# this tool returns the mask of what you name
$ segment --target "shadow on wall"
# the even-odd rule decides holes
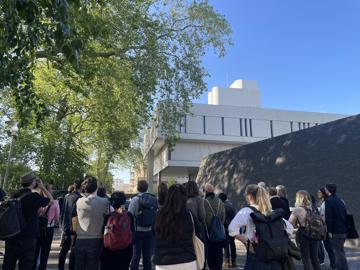
[[[357,211],[360,193],[360,114],[314,127],[236,148],[213,154],[203,159],[197,177],[197,182],[201,186],[208,182],[214,184],[218,190],[225,191],[238,209],[244,205],[245,201],[243,192],[247,184],[263,181],[272,186],[281,184],[286,186],[290,203],[294,203],[296,190],[304,189],[315,195],[316,191],[327,183],[337,183],[339,196],[345,200],[349,212],[353,213],[357,225],[360,226],[360,215]]]

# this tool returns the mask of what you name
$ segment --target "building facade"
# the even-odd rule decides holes
[[[256,81],[237,80],[229,88],[214,87],[208,95],[208,104],[193,104],[190,114],[186,115],[179,128],[180,138],[171,152],[167,146],[158,124],[154,124],[146,133],[144,137],[144,154],[147,164],[147,177],[151,188],[164,179],[171,177],[195,179],[202,159],[207,155],[239,146],[275,137],[281,135],[301,130],[346,117],[346,115],[323,113],[270,109],[261,107],[261,96]]]

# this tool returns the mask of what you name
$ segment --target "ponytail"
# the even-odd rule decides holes
[[[269,214],[272,210],[271,204],[270,201],[269,196],[264,188],[260,186],[259,185],[256,194],[256,204],[258,205],[259,209],[260,212],[265,215]]]

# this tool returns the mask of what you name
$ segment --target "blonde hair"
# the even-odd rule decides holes
[[[268,193],[266,192],[265,188],[262,187],[254,184],[251,184],[246,187],[245,192],[246,195],[250,195],[254,197],[256,205],[258,205],[259,209],[258,209],[261,213],[265,215],[269,214],[272,210],[272,209]]]
[[[299,190],[296,194],[295,208],[296,207],[311,207],[312,205],[312,204],[309,193],[305,190]]]

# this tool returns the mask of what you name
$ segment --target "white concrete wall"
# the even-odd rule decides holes
[[[257,85],[257,81],[245,80],[237,80],[229,87],[221,87],[217,86],[213,87],[211,92],[208,93],[208,104],[215,105],[242,106],[253,107],[261,107],[261,102],[260,91]]]
[[[221,144],[207,143],[193,142],[179,141],[176,145],[174,149],[171,153],[171,161],[194,161],[198,162],[204,157],[210,154],[222,151],[233,148],[239,144]]]
[[[299,130],[299,124],[301,129],[310,127],[339,119],[347,116],[346,115],[304,112],[268,109],[231,106],[212,105],[202,104],[194,104],[191,110],[193,114],[187,116],[184,122],[185,126],[181,128],[180,138],[171,154],[171,159],[169,159],[169,152],[167,147],[163,147],[155,154],[154,175],[167,168],[177,168],[176,172],[180,175],[186,175],[187,169],[200,166],[200,161],[207,155],[242,145],[285,134],[291,132],[291,122],[292,122],[293,133]],[[161,134],[158,132],[153,132],[153,134]],[[272,134],[271,131],[271,121],[272,123]]]

